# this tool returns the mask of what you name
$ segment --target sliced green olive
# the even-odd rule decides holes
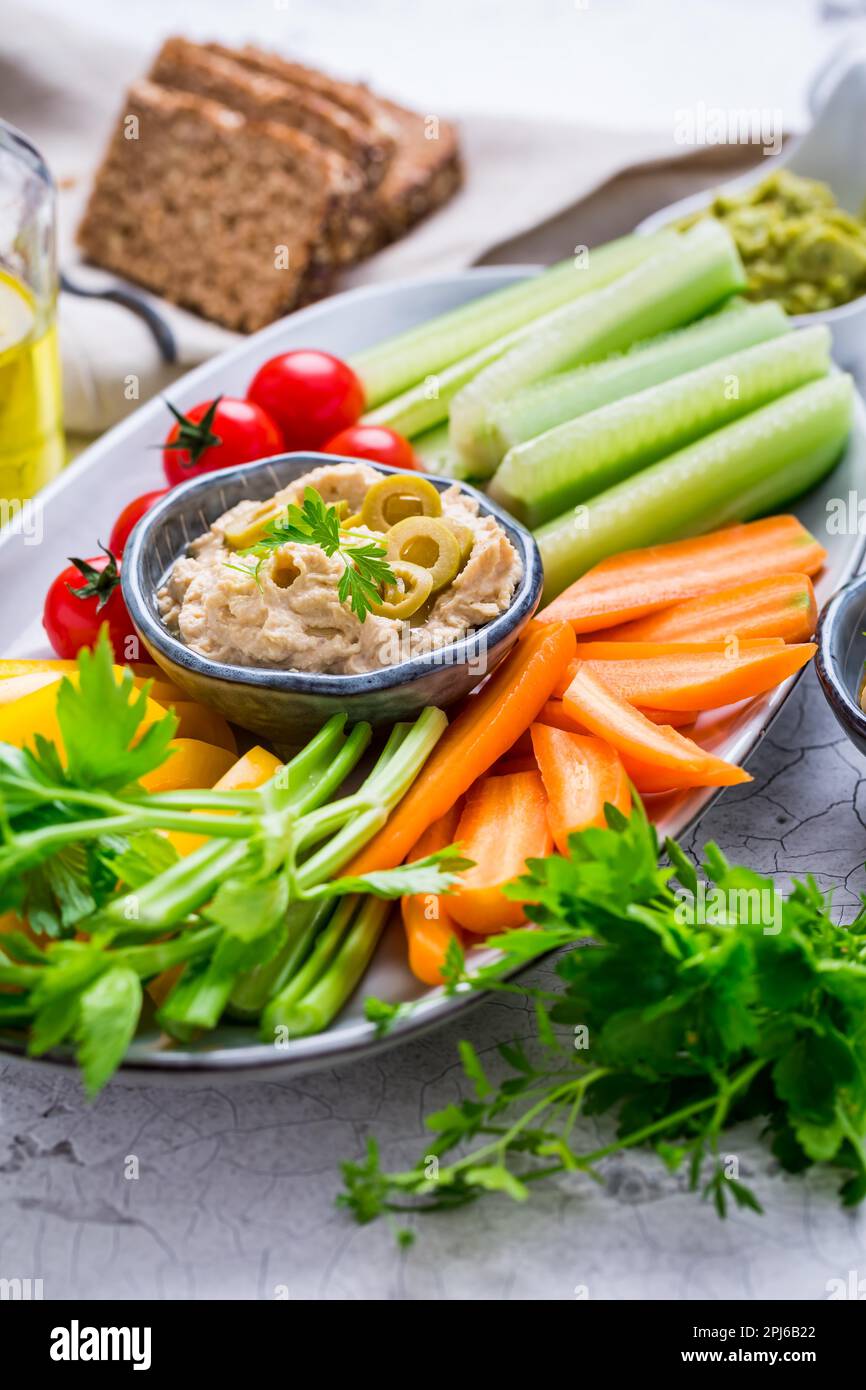
[[[279,504],[273,498],[261,503],[243,522],[239,521],[226,528],[224,535],[226,545],[232,549],[239,550],[254,545],[261,540],[268,526],[287,510],[284,504]]]
[[[410,619],[410,627],[415,628],[422,627],[430,619],[437,595],[431,595],[422,606],[413,613]]]
[[[472,528],[443,515],[442,521],[456,537],[460,551],[460,571],[464,568],[471,554],[475,540],[475,535]]]
[[[408,619],[423,606],[432,591],[432,578],[429,570],[406,561],[394,560],[390,566],[397,581],[397,585],[389,585],[385,587],[380,601],[373,606],[373,612],[379,616],[394,619]]]
[[[431,592],[438,593],[453,581],[460,569],[460,548],[454,533],[439,519],[423,516],[408,517],[392,526],[387,536],[387,549],[390,562],[403,561],[422,567],[430,573],[432,581]]]
[[[418,516],[437,517],[441,515],[442,507],[440,494],[433,484],[423,478],[400,474],[394,474],[373,485],[365,496],[360,515],[362,522],[373,530],[384,531],[407,518]]]

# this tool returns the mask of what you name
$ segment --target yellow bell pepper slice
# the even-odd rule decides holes
[[[215,785],[215,790],[256,790],[273,777],[283,765],[280,759],[261,746],[254,746],[233,764]]]
[[[54,742],[62,751],[62,739],[56,711],[57,704],[58,682],[52,682],[8,704],[0,704],[0,741],[21,748],[32,742],[37,733]],[[152,698],[148,698],[141,724],[142,731],[165,716],[166,710]],[[76,678],[73,672],[70,676],[74,683]]]
[[[140,779],[143,787],[152,793],[176,790],[189,790],[210,788],[225,774],[235,761],[235,756],[232,752],[197,739],[187,738],[176,738],[169,743],[170,754],[163,764]]]
[[[63,676],[50,672],[34,672],[30,674],[23,674],[0,680],[0,705],[8,705],[25,697],[44,687],[56,684]]]
[[[58,680],[65,675],[73,675],[77,670],[76,660],[56,659],[31,659],[17,658],[0,660],[0,701],[4,702],[30,692],[21,682],[31,681],[30,689],[38,689],[39,685]],[[166,676],[158,666],[148,663],[130,663],[129,668],[114,664],[115,675],[118,679],[125,668],[133,671],[135,684],[139,688],[148,680],[152,681],[151,698],[164,705],[186,698],[182,690]],[[12,681],[20,683],[11,688],[19,693],[13,696],[8,689]]]
[[[237,757],[237,741],[231,728],[222,715],[212,709],[191,701],[172,701],[170,707],[178,718],[177,737],[202,741],[227,750]]]
[[[214,785],[214,790],[254,790],[263,785],[278,771],[282,764],[278,758],[260,746],[255,746],[230,766]],[[206,842],[206,836],[185,832],[169,832],[167,837],[181,857],[189,854]]]

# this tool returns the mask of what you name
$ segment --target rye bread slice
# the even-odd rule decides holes
[[[220,45],[210,44],[207,48],[224,52],[233,52],[236,58],[251,70],[290,82],[329,100],[354,116],[366,132],[372,161],[376,167],[377,185],[384,176],[397,147],[398,126],[382,101],[364,85],[341,80],[297,62],[258,48],[253,45],[245,45],[237,50],[229,50]]]
[[[321,250],[323,230],[334,213],[327,155],[311,137],[276,123],[257,123],[215,102],[140,79],[129,88],[118,124],[97,176],[78,238],[87,259],[233,330],[255,331],[295,307],[313,279],[323,291],[328,267]],[[288,266],[283,265],[282,247],[288,248]]]
[[[280,76],[324,94],[366,120],[386,137],[390,151],[373,205],[370,233],[363,249],[366,255],[405,234],[412,226],[447,202],[462,184],[463,174],[456,128],[446,121],[435,121],[377,95],[363,85],[336,80],[317,71],[248,44],[236,52],[237,59],[256,71]]]
[[[148,79],[168,88],[187,91],[236,110],[251,120],[277,122],[318,142],[329,166],[329,180],[335,199],[333,216],[324,232],[330,251],[329,259],[340,265],[354,264],[369,238],[372,221],[366,174],[355,156],[359,147],[354,121],[345,112],[313,94],[307,94],[279,80],[250,71],[228,54],[229,50],[214,51],[215,46],[204,47],[177,37],[166,40],[151,67]]]
[[[371,239],[365,249],[367,254],[401,237],[416,224],[446,203],[462,185],[464,175],[456,126],[436,117],[424,116],[384,99],[380,99],[393,121],[398,132],[397,151],[376,194],[376,217]]]

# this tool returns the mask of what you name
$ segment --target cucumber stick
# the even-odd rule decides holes
[[[523,390],[510,399],[497,404],[491,411],[491,429],[497,450],[503,457],[509,448],[533,438],[573,418],[728,355],[791,331],[791,324],[781,306],[773,300],[758,304],[726,309],[672,333],[639,342],[625,354],[558,374]]]
[[[479,373],[454,399],[451,408],[451,436],[454,452],[469,476],[490,476],[499,460],[489,414],[496,404],[549,374],[621,351],[637,341],[680,326],[708,311],[742,288],[745,282],[742,265],[731,237],[720,223],[708,220],[680,236],[677,242],[605,287],[553,312],[533,325],[533,331]]]
[[[371,409],[445,367],[576,297],[610,282],[653,254],[655,248],[671,243],[676,233],[663,231],[650,237],[626,236],[589,252],[585,267],[576,259],[563,262],[540,274],[460,306],[352,357],[351,364],[363,384],[367,406]]]
[[[773,511],[813,486],[829,471],[842,452],[850,430],[853,394],[851,377],[839,372],[800,388],[658,462],[544,526],[535,533],[543,561],[545,578],[544,601],[548,602],[599,561],[619,551],[694,535]]]
[[[439,425],[412,440],[413,450],[422,470],[428,472],[438,474],[446,471],[450,448],[447,422]]]
[[[510,450],[490,485],[490,495],[527,524],[535,526],[610,487],[649,464],[794,389],[829,372],[831,337],[827,327],[818,326],[743,350],[578,417]]]

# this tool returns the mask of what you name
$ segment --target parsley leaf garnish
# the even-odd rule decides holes
[[[341,530],[340,514],[336,506],[326,504],[319,493],[313,487],[306,487],[302,507],[289,503],[284,517],[278,518],[269,524],[260,540],[240,553],[254,557],[257,563],[250,572],[257,578],[262,563],[273,552],[288,543],[318,545],[328,557],[339,554],[345,566],[337,589],[340,602],[348,605],[360,622],[364,622],[367,614],[380,599],[382,586],[396,584],[396,578],[387,560],[387,551],[378,542],[370,540],[357,544],[346,543],[346,533]]]

